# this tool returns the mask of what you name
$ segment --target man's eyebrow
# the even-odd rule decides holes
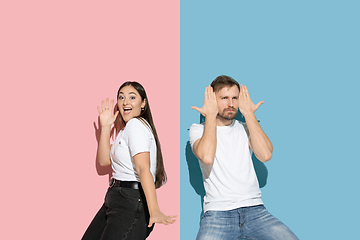
[[[238,98],[238,95],[231,96],[229,95],[221,95],[218,97],[223,98],[230,98],[228,97],[234,98]]]

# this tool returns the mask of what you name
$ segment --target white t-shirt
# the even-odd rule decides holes
[[[152,174],[155,183],[156,164],[157,160],[156,158],[157,152],[155,139],[151,129],[138,119],[137,118],[133,118],[128,121],[124,129],[120,130],[120,131],[113,143],[110,153],[112,170],[113,170],[112,177],[118,180],[127,181],[136,181],[140,182],[140,179],[136,171],[133,156],[139,153],[146,152],[150,152],[150,171]],[[141,119],[145,122],[147,120]]]
[[[235,119],[230,126],[217,126],[217,143],[215,157],[212,165],[208,165],[204,164],[199,160],[200,167],[203,174],[203,181],[206,194],[204,198],[204,212],[211,210],[223,211],[235,209],[241,207],[253,206],[263,204],[261,197],[261,193],[251,157],[252,152],[248,144],[248,136],[243,125]],[[190,128],[189,135],[192,149],[195,141],[201,138],[204,130],[204,124],[193,124]]]

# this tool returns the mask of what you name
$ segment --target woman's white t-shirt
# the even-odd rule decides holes
[[[140,179],[136,171],[134,162],[133,158],[136,154],[144,152],[150,152],[150,171],[152,174],[155,183],[156,163],[157,161],[156,156],[157,149],[156,148],[156,142],[153,134],[146,120],[142,119],[142,121],[137,118],[133,118],[128,121],[126,125],[118,134],[112,146],[110,153],[112,170],[113,170],[112,177],[118,180],[127,181],[136,181],[140,182]]]

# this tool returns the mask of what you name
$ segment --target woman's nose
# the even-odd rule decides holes
[[[126,105],[128,102],[127,98],[124,98],[123,105]]]

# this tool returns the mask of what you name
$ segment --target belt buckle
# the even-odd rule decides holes
[[[115,183],[115,179],[112,179],[112,181],[109,185],[110,189],[111,188],[113,187]]]

